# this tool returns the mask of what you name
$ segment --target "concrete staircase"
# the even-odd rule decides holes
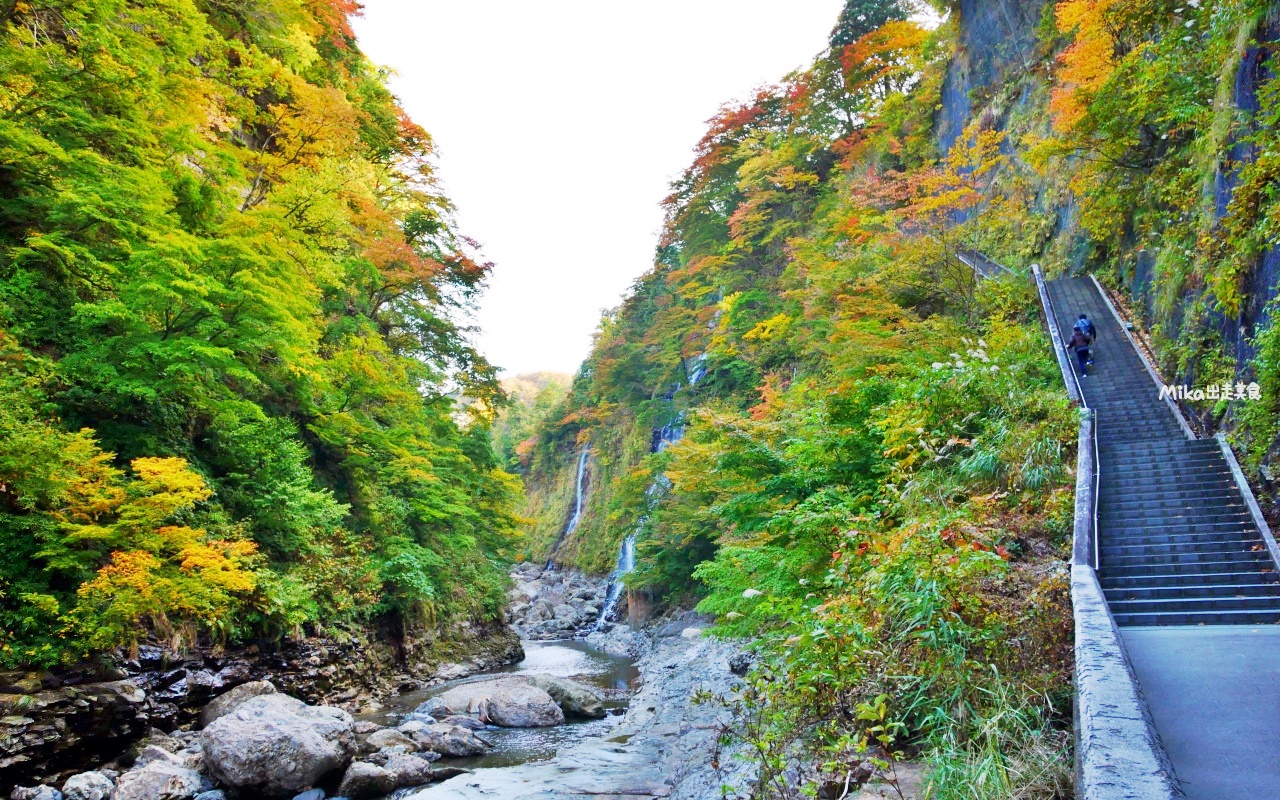
[[[1170,407],[1159,397],[1159,388],[1091,280],[1072,277],[1047,283],[1059,330],[1068,337],[1080,312],[1088,315],[1099,331],[1092,369],[1079,383],[1086,403],[1095,413],[1100,484],[1097,501],[1099,558],[1098,573],[1110,609],[1118,626],[1280,623],[1280,582],[1269,554],[1216,440],[1190,439]]]

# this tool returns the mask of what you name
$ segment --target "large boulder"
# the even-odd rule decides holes
[[[380,750],[398,747],[403,747],[410,752],[418,750],[419,746],[410,736],[396,729],[384,728],[369,734],[364,740],[360,750],[367,753],[376,752]]]
[[[229,713],[244,702],[254,697],[277,693],[277,689],[270,681],[262,680],[242,684],[215,698],[202,709],[200,715],[200,727],[206,727],[211,724],[217,719]]]
[[[350,759],[355,747],[354,721],[346,711],[330,707],[315,707],[283,694],[266,694],[246,700],[229,713],[218,718],[201,732],[201,745],[208,772],[221,784],[239,790],[252,790],[267,796],[290,796],[319,782],[325,775],[343,768]]]
[[[481,702],[479,716],[482,721],[503,727],[523,728],[534,727],[547,727],[562,724],[565,718],[560,708],[547,692],[529,683],[509,683],[500,686]]]
[[[454,715],[472,715],[487,723],[504,727],[544,727],[561,724],[564,720],[563,712],[549,694],[530,683],[526,676],[511,676],[457,685],[418,706],[418,712],[429,713],[438,718]]]
[[[109,800],[114,784],[110,777],[101,772],[91,771],[72,776],[63,785],[62,792],[65,800]]]
[[[424,785],[432,781],[432,769],[429,762],[416,756],[396,754],[389,757],[384,765],[361,761],[353,762],[347,769],[338,790],[339,795],[354,800],[382,796],[401,788]]]
[[[188,800],[198,793],[213,788],[206,779],[198,773],[182,766],[165,761],[154,761],[141,768],[129,771],[120,776],[111,794],[111,800]]]
[[[531,684],[544,691],[559,705],[565,716],[592,719],[603,718],[606,714],[602,698],[594,689],[568,679],[544,674],[533,674],[528,677]]]
[[[468,757],[481,755],[489,749],[487,744],[466,727],[437,723],[414,735],[414,741],[421,749],[449,757]]]

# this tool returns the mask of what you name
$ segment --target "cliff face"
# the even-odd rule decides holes
[[[1266,383],[1275,352],[1263,349],[1280,285],[1280,254],[1269,240],[1238,248],[1244,229],[1268,226],[1273,202],[1258,190],[1259,175],[1272,169],[1261,159],[1274,136],[1264,128],[1274,103],[1272,59],[1280,33],[1276,7],[1260,4],[1216,36],[1231,40],[1213,83],[1200,88],[1200,96],[1213,99],[1199,115],[1199,128],[1178,131],[1182,147],[1169,147],[1140,168],[1114,167],[1125,185],[1146,184],[1146,192],[1114,219],[1117,227],[1108,234],[1081,225],[1081,204],[1090,200],[1073,185],[1084,161],[1098,156],[1081,149],[1050,169],[1027,166],[1033,140],[1053,135],[1051,97],[1069,35],[1055,28],[1052,4],[964,1],[956,5],[956,51],[948,66],[936,120],[940,153],[949,150],[969,124],[1007,133],[1004,147],[1011,159],[1002,180],[1017,183],[1046,225],[1016,244],[992,245],[993,253],[1016,266],[1039,260],[1052,272],[1096,272],[1128,298],[1169,382],[1202,388],[1212,383]],[[1184,404],[1184,409],[1205,435],[1223,429],[1233,433],[1252,474],[1274,507],[1280,449],[1274,400],[1266,397],[1253,408],[1239,402]],[[1176,182],[1188,186],[1190,199],[1173,200],[1168,196]],[[1234,247],[1239,251],[1228,258],[1221,253]]]
[[[958,32],[955,52],[948,66],[942,89],[942,98],[937,121],[937,135],[940,152],[948,152],[973,117],[975,105],[981,109],[993,91],[1019,73],[1031,71],[1040,59],[1042,47],[1037,34],[1046,10],[1053,7],[1045,0],[1022,2],[1015,0],[959,0],[954,12],[958,18]]]

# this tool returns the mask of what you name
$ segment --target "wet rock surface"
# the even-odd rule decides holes
[[[694,695],[700,688],[719,695],[730,694],[737,683],[728,663],[739,651],[734,645],[705,637],[685,639],[678,634],[690,625],[688,621],[654,641],[640,663],[645,684],[632,699],[629,709],[604,736],[563,748],[554,759],[498,769],[483,769],[439,783],[408,795],[415,800],[526,800],[567,800],[587,795],[708,800],[721,797],[721,785],[744,786],[753,773],[747,763],[720,752],[718,760],[723,771],[716,769],[717,739],[727,713],[716,705],[694,703]]]

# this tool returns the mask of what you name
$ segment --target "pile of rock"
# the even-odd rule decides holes
[[[465,770],[432,766],[442,756],[481,755],[488,747],[469,725],[416,719],[393,729],[354,720],[348,712],[335,707],[310,705],[278,691],[267,681],[245,683],[216,698],[202,711],[200,731],[179,731],[170,735],[153,731],[121,759],[99,770],[72,775],[59,790],[47,785],[13,790],[11,800],[224,800],[228,792],[237,797],[301,798],[316,800],[326,795],[316,785],[337,785],[337,794],[355,800],[382,796],[401,788],[418,786],[455,776]]]
[[[381,797],[401,789],[443,780],[467,771],[434,763],[443,758],[474,757],[491,749],[482,733],[488,724],[505,727],[544,727],[563,723],[566,717],[599,718],[606,715],[600,696],[594,690],[565,679],[544,675],[514,675],[460,684],[429,700],[394,728],[356,720],[346,711],[335,707],[310,705],[280,692],[268,681],[247,682],[215,698],[200,713],[200,731],[151,732],[121,759],[99,770],[77,774],[65,781],[60,790],[48,785],[14,790],[10,800],[226,800],[226,796],[321,800],[327,795],[319,786],[336,787],[337,795],[352,800]]]
[[[199,649],[180,657],[152,645],[141,645],[135,653],[119,653],[110,665],[39,671],[0,671],[0,791],[16,783],[56,783],[73,768],[114,758],[152,729],[169,731],[195,725],[205,706],[237,685],[267,679],[283,692],[313,705],[336,706],[367,713],[379,710],[376,698],[474,674],[518,661],[524,656],[517,633],[504,625],[461,620],[445,629],[457,661],[440,663],[437,634],[396,638],[357,632],[339,639],[319,637],[284,641],[268,651],[250,647],[228,653]]]
[[[608,578],[596,578],[574,570],[548,569],[526,562],[510,573],[515,584],[509,593],[509,621],[524,639],[539,640],[567,638],[590,630],[599,618],[607,594]]]

